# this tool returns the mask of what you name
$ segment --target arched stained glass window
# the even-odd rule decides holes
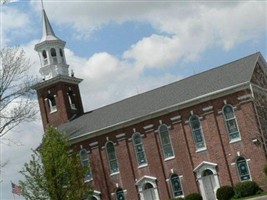
[[[125,196],[124,192],[122,188],[118,188],[116,191],[116,200],[125,200]]]
[[[236,161],[236,164],[238,172],[239,177],[241,181],[244,181],[252,179],[250,178],[250,174],[247,162],[245,158],[243,157],[238,157]]]
[[[173,150],[171,142],[169,135],[168,127],[165,125],[161,125],[159,128],[159,132],[162,146],[163,150],[164,156],[165,159],[170,157],[174,156]]]
[[[86,150],[84,149],[83,148],[80,152],[80,157],[82,165],[86,170],[85,178],[85,182],[86,181],[92,180],[92,172],[90,166],[88,154]]]
[[[118,172],[119,172],[119,169],[117,160],[115,150],[114,144],[112,142],[108,142],[106,145],[106,149],[109,163],[110,169],[111,174]]]
[[[237,124],[236,119],[233,108],[231,105],[226,105],[225,107],[224,105],[223,112],[224,118],[226,125],[227,130],[229,135],[230,141],[235,140],[240,138],[239,130]]]
[[[206,148],[206,146],[202,130],[199,118],[197,115],[193,115],[192,117],[191,115],[189,122],[190,120],[191,131],[192,129],[192,134],[195,144],[197,150],[204,148]]]
[[[183,195],[183,193],[181,185],[179,176],[176,174],[172,174],[171,177],[171,184],[173,195],[173,197],[177,197]]]
[[[138,163],[138,165],[142,165],[147,163],[147,162],[144,150],[142,139],[141,135],[139,133],[135,133],[133,136],[133,142],[136,155]]]

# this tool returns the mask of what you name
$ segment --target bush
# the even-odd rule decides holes
[[[180,197],[175,198],[169,199],[172,200],[184,200],[184,198]]]
[[[241,182],[236,184],[234,187],[235,197],[237,198],[251,196],[257,194],[260,189],[256,182],[252,181],[244,181],[246,182]]]
[[[188,195],[185,197],[185,200],[202,200],[202,196],[198,193],[192,193]]]
[[[218,189],[216,193],[216,196],[218,200],[229,200],[233,197],[235,193],[234,192],[233,187],[226,185],[227,186],[223,186]]]

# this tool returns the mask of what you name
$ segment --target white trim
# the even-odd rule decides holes
[[[112,173],[111,172],[110,176],[114,176],[115,175],[120,174],[120,171]]]
[[[233,140],[230,140],[229,144],[230,142],[230,144],[235,143],[241,141],[241,137]]]
[[[173,159],[171,158],[175,157],[174,149],[173,148],[172,141],[170,137],[170,133],[169,129],[171,129],[165,124],[160,124],[157,130],[158,130],[160,140],[161,144],[161,148],[163,153],[163,156],[164,160],[167,160],[168,158]],[[166,126],[168,133],[168,135],[171,147],[172,153],[173,155],[169,157],[167,157],[166,159],[164,150],[161,136],[160,131],[160,127],[162,126]]]
[[[140,178],[140,179],[136,181],[135,185],[139,185],[142,181],[147,180],[152,181],[153,182],[157,180],[157,178],[152,176],[144,175],[144,176]]]
[[[204,151],[208,150],[207,149],[206,145],[205,147],[197,149],[195,152],[198,153]]]
[[[202,109],[205,113],[206,112],[211,111],[213,108],[213,106],[209,106]]]
[[[213,192],[216,198],[216,192],[217,190],[220,186],[219,178],[218,176],[216,166],[217,168],[217,164],[215,163],[204,161],[201,163],[193,170],[196,174],[197,180],[199,184],[199,188],[202,196],[204,200],[207,199],[206,194],[206,193],[203,181],[203,177],[202,175],[205,170],[207,170],[207,169],[212,171],[214,180],[215,183]]]
[[[137,168],[142,167],[145,165],[147,166],[147,161],[148,163],[144,147],[143,139],[140,133],[138,132],[136,132],[132,134],[132,138],[131,136],[133,142],[132,142],[134,149],[135,156],[136,158],[137,164],[139,167]],[[139,135],[140,139],[140,143],[139,146],[141,143],[142,149],[144,151],[142,151],[144,155],[145,163],[144,163],[140,165],[139,163],[139,159],[137,154],[138,154],[136,146],[137,146],[135,143],[134,139],[133,139],[135,135]]]
[[[181,115],[176,115],[178,116],[175,116],[169,119],[172,121],[177,121],[181,119]]]
[[[124,137],[126,134],[124,133],[120,133],[122,134],[119,134],[114,137],[118,138],[116,139]]]
[[[149,124],[149,125],[143,127],[145,130],[153,128],[155,126],[153,124]]]
[[[210,162],[206,161],[201,162],[197,167],[194,168],[196,169],[192,170],[195,172],[201,168],[202,166],[206,165],[211,167],[215,167],[218,165],[215,163]]]
[[[164,161],[166,161],[171,160],[175,158],[175,156],[170,156],[172,157],[165,158]]]
[[[196,151],[197,152],[203,151],[207,149],[205,138],[204,132],[202,128],[201,119],[202,121],[203,117],[199,117],[198,115],[194,114],[195,115],[191,115],[189,119],[189,124],[191,131],[191,135],[193,139]],[[204,147],[198,148],[195,139],[194,131],[192,127],[191,122],[192,117],[194,117],[194,116],[198,118],[199,123],[199,127],[200,128],[196,129],[201,131],[201,133],[203,140]]]
[[[227,134],[228,132],[229,143],[234,143],[240,141],[241,141],[241,135],[237,120],[236,114],[235,113],[235,109],[236,111],[237,107],[232,105],[233,104],[225,104],[222,108],[222,112],[224,120],[225,127],[226,129]],[[229,121],[230,120],[235,120],[235,122],[238,134],[239,134],[239,137],[234,139],[231,139],[230,136],[229,130],[227,125],[227,121]],[[230,106],[232,108],[233,112],[233,118],[227,119],[226,118],[224,112],[224,110],[226,106]]]
[[[247,159],[243,156],[241,156],[239,155],[236,160],[235,163],[238,177],[240,182],[248,181],[248,180],[252,181],[252,179],[249,163],[250,159]],[[239,172],[237,164],[236,166],[237,159],[240,157],[244,158],[244,159],[246,162],[247,167],[249,175],[250,178],[246,180],[241,180],[241,179]]]
[[[99,145],[98,144],[98,141],[94,142],[93,142],[89,144],[90,147],[95,146]]]
[[[153,200],[160,200],[159,197],[158,188],[156,182],[157,178],[156,177],[148,176],[144,175],[146,176],[144,176],[138,180],[135,184],[137,186],[138,192],[140,196],[140,200],[145,200],[143,186],[144,188],[144,185],[148,183],[152,185],[154,190],[155,199]]]
[[[242,96],[240,96],[236,98],[240,101],[243,101],[249,99],[253,98],[252,97],[252,95],[251,94],[247,94]]]
[[[147,167],[149,165],[146,163],[144,164],[143,164],[137,167],[140,169],[141,168]]]

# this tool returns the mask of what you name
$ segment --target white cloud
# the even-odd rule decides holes
[[[25,13],[18,9],[10,7],[3,5],[1,11],[1,26],[2,32],[1,30],[0,36],[2,41],[1,45],[5,44],[9,42],[11,38],[17,38],[17,39],[30,33],[31,31],[29,14]]]
[[[143,76],[144,70],[139,70],[140,68],[138,64],[133,64],[128,62],[124,59],[119,59],[114,56],[104,52],[97,53],[86,59],[73,54],[74,53],[67,49],[66,52],[66,56],[71,69],[74,69],[75,76],[84,79],[80,86],[81,91],[83,99],[83,103],[85,107],[85,110],[89,110],[97,108],[136,94],[144,92],[151,89],[168,83],[176,80],[180,78],[174,75],[167,73],[165,74],[163,73],[158,76]]]
[[[186,61],[194,61],[198,59],[205,50],[214,46],[220,46],[225,50],[229,50],[236,45],[246,41],[255,40],[261,35],[266,34],[267,25],[266,16],[267,11],[266,2],[252,1],[222,2],[161,2],[157,1],[141,2],[135,2],[129,1],[121,2],[80,2],[64,1],[63,5],[61,1],[53,2],[45,1],[45,7],[51,19],[59,24],[69,25],[72,30],[75,37],[90,37],[90,32],[102,28],[111,22],[120,23],[131,21],[140,21],[148,23],[161,34],[154,34],[145,38],[142,38],[127,51],[126,51],[123,58],[130,58],[142,68],[147,67],[157,68],[167,66],[176,62],[182,58]],[[38,10],[40,6],[39,2],[32,1],[32,5]],[[60,8],[55,13],[53,8]]]

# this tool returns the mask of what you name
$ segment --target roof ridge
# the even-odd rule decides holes
[[[96,108],[97,109],[90,110],[84,113],[85,114],[87,114],[104,108],[110,106],[121,103],[122,102],[126,101],[132,98],[136,98],[139,96],[153,92],[162,88],[170,86],[179,82],[185,81],[189,79],[193,78],[202,74],[208,73],[208,72],[212,71],[217,70],[226,66],[227,65],[231,65],[232,63],[239,62],[242,60],[247,59],[256,55],[260,56],[260,52],[255,52],[257,53],[254,53],[244,57],[238,59],[225,64],[220,65],[216,67],[211,68],[205,71],[203,71],[199,73],[183,78],[179,80],[174,81],[165,85],[160,86],[150,90],[146,91],[142,93],[127,97],[109,104]]]

